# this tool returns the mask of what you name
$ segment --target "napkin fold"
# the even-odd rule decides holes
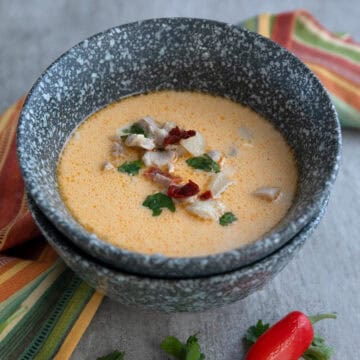
[[[296,11],[277,14],[262,14],[244,21],[240,25],[271,39],[289,50],[303,61],[317,76],[327,89],[338,113],[342,125],[350,127],[360,127],[360,44],[355,42],[350,35],[343,33],[331,33],[323,26],[308,12],[304,10],[296,10]]]
[[[0,118],[0,359],[68,359],[94,315],[103,297],[74,274],[62,261],[42,237],[31,217],[27,207],[23,184],[16,156],[16,146],[15,133],[19,115],[24,99],[22,98],[8,109]],[[331,33],[315,20],[313,16],[304,10],[278,14],[263,14],[244,21],[241,25],[268,37],[286,47],[302,60],[312,69],[327,88],[339,114],[343,126],[360,127],[360,45],[355,43],[349,35]]]
[[[55,252],[43,239],[33,220],[27,207],[23,181],[21,177],[16,154],[16,143],[15,134],[19,115],[24,99],[20,99],[17,103],[10,107],[0,118],[0,359],[68,359],[70,355],[93,317],[103,297],[79,278],[60,260]]]

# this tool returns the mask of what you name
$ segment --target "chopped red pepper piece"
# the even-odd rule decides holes
[[[186,184],[182,186],[170,185],[167,192],[167,195],[171,197],[179,199],[189,197],[196,195],[200,191],[199,186],[195,183],[193,181],[189,180],[190,181]]]
[[[175,128],[171,129],[168,136],[164,139],[164,144],[163,142],[164,147],[171,144],[175,144],[179,142],[182,139],[186,139],[196,135],[196,131],[192,130],[188,130],[188,131],[180,129],[177,125]]]
[[[199,199],[204,201],[207,200],[211,199],[212,197],[212,193],[209,189],[208,191],[206,191],[200,195],[199,194]]]
[[[178,184],[182,181],[182,178],[178,176],[173,175],[156,167],[151,167],[144,172],[144,176],[149,178],[153,180],[157,176],[155,175],[160,175],[169,179],[170,181],[171,179],[171,183]]]

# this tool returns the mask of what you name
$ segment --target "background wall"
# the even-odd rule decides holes
[[[173,16],[184,16],[208,18],[234,23],[261,12],[276,12],[300,8],[305,8],[313,12],[319,20],[331,29],[350,32],[360,38],[360,27],[358,23],[360,16],[359,0],[348,0],[340,2],[336,0],[273,0],[269,1],[259,0],[102,0],[59,0],[55,1],[41,0],[0,0],[0,82],[1,86],[0,107],[1,111],[23,94],[29,88],[36,78],[44,69],[48,65],[63,52],[73,45],[92,34],[119,24],[147,18]]]
[[[172,334],[184,339],[192,333],[198,332],[208,360],[230,360],[241,359],[243,352],[241,339],[247,327],[261,318],[270,322],[275,321],[293,309],[300,309],[310,314],[318,312],[335,311],[339,312],[339,319],[334,323],[319,324],[317,328],[338,351],[334,359],[359,359],[358,330],[360,319],[360,298],[359,294],[360,272],[359,258],[360,252],[359,232],[360,190],[360,155],[359,132],[346,130],[344,134],[343,165],[327,213],[319,228],[293,262],[272,282],[261,291],[234,305],[200,314],[156,314],[145,311],[133,311],[108,300],[104,302],[73,355],[73,359],[93,359],[117,348],[127,351],[126,360],[167,359],[160,353],[158,345],[163,337]],[[336,0],[274,0],[270,1],[258,0],[97,0],[0,0],[0,112],[27,91],[38,76],[52,61],[68,48],[92,34],[119,24],[147,18],[171,16],[186,16],[208,18],[234,23],[261,12],[276,12],[301,8],[307,8],[324,24],[330,29],[349,32],[360,40],[360,7],[359,0],[340,1]]]

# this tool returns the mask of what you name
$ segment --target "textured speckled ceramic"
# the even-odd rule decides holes
[[[155,276],[177,277],[207,275],[229,271],[263,258],[281,247],[294,236],[319,212],[321,204],[328,195],[337,173],[341,138],[337,116],[326,91],[310,70],[289,52],[267,39],[241,28],[213,21],[196,19],[178,18],[150,20],[123,25],[98,34],[75,46],[53,63],[38,80],[30,91],[22,111],[18,131],[18,155],[27,190],[40,208],[56,227],[81,249],[113,266],[130,272]],[[112,102],[126,96],[160,89],[195,90],[221,95],[249,106],[269,119],[282,133],[293,148],[299,167],[299,180],[298,195],[292,208],[282,221],[270,232],[251,245],[219,254],[195,258],[169,258],[159,255],[150,256],[119,249],[104,242],[95,235],[88,232],[69,214],[57,191],[56,168],[60,152],[73,129],[91,113]]]
[[[219,275],[198,278],[178,279],[154,278],[129,274],[110,268],[92,258],[74,246],[64,235],[60,233],[42,213],[29,196],[29,203],[32,214],[38,226],[50,244],[70,268],[91,286],[122,304],[147,308],[152,310],[169,312],[202,311],[213,307],[217,307],[232,303],[246,297],[263,286],[280,271],[284,268],[303,245],[306,239],[316,227],[324,213],[325,207],[303,228],[301,232],[275,253],[255,263],[234,271]]]

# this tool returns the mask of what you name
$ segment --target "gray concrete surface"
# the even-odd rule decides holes
[[[126,350],[126,360],[157,360],[168,359],[160,351],[158,345],[163,337],[172,334],[184,339],[190,334],[198,332],[204,352],[209,360],[230,360],[241,359],[244,351],[241,339],[247,327],[260,318],[272,323],[291,310],[298,309],[310,314],[327,311],[336,311],[339,315],[339,320],[320,323],[316,328],[337,351],[333,359],[346,360],[360,359],[359,341],[360,301],[360,131],[345,130],[342,167],[332,196],[327,214],[316,232],[293,262],[272,282],[261,291],[240,302],[224,308],[198,314],[177,314],[169,315],[129,309],[107,299],[103,303],[72,356],[72,360],[93,359],[114,349]],[[65,50],[89,35],[118,24],[140,19],[167,16],[185,16],[210,18],[233,23],[260,12],[275,12],[303,7],[309,10],[330,29],[349,32],[360,40],[360,4],[358,0],[336,1],[305,0],[301,1],[277,0],[270,1],[252,0],[139,0],[120,1],[68,0],[48,1],[44,0],[0,0],[0,112],[26,91],[45,67]]]

